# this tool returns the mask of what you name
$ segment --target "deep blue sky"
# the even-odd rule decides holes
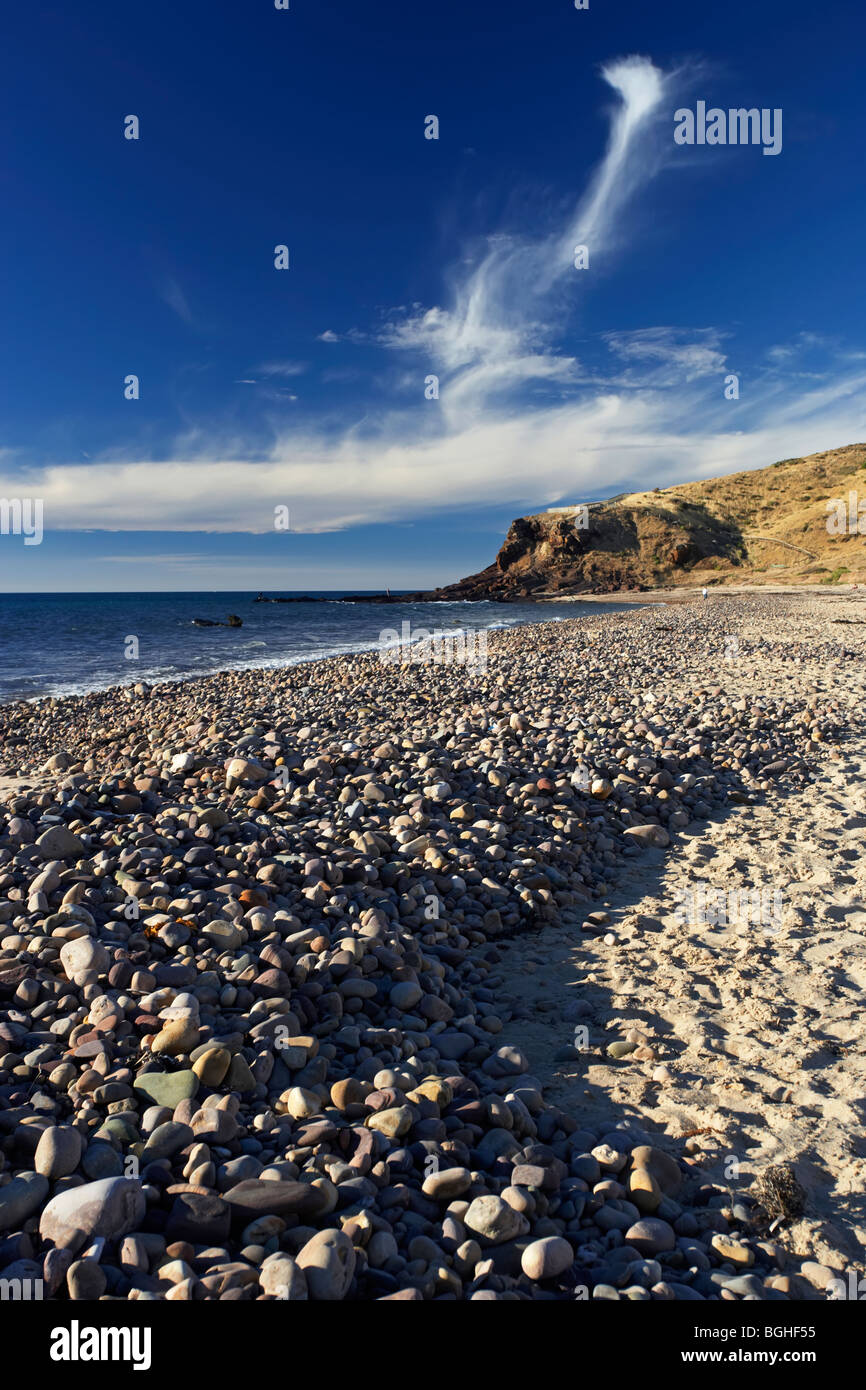
[[[146,1],[9,8],[2,33],[3,341],[0,369],[0,497],[44,497],[46,537],[38,547],[0,535],[0,586],[13,589],[404,587],[449,581],[489,563],[512,516],[565,501],[769,463],[776,458],[866,438],[863,390],[863,10],[854,4],[596,0],[582,13],[568,0],[444,0],[434,4],[293,1],[287,13],[265,0],[238,3]],[[615,202],[593,241],[590,270],[561,275],[541,300],[522,294],[540,264],[527,249],[565,235],[603,160],[618,99],[600,69],[635,54],[664,72],[664,95],[634,139]],[[783,109],[783,152],[770,158],[758,148],[684,149],[673,146],[673,110],[696,103]],[[495,257],[520,247],[516,272],[484,289],[482,324],[464,316],[473,273],[491,246]],[[273,505],[289,505],[293,532],[273,533]],[[740,400],[724,401],[722,383],[729,372],[740,375]],[[290,245],[291,270],[274,270],[275,244]],[[123,400],[127,373],[141,377],[141,400]],[[440,401],[424,400],[424,377],[440,375]],[[122,138],[127,114],[140,117],[140,141]],[[439,115],[440,140],[424,140],[426,115]]]

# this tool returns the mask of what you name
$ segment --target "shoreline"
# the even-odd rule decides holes
[[[766,597],[753,591],[715,611],[712,602],[635,610],[493,630],[486,668],[382,664],[366,653],[189,678],[137,694],[126,686],[66,700],[0,706],[0,821],[7,899],[0,907],[0,1023],[1,1124],[46,1126],[43,1187],[24,1184],[34,1152],[13,1142],[11,1168],[50,1243],[61,1209],[83,1221],[84,1189],[103,1179],[130,1184],[131,1227],[164,1233],[131,1268],[111,1238],[91,1285],[124,1296],[214,1297],[254,1280],[264,1298],[283,1285],[334,1298],[636,1298],[822,1298],[835,1274],[851,1267],[864,1233],[847,1200],[864,1176],[851,1148],[863,1078],[855,1041],[861,982],[855,952],[866,926],[857,858],[866,829],[861,628],[835,626],[839,595]],[[708,881],[728,893],[782,892],[779,920],[709,923],[678,918],[677,894]],[[805,1211],[776,1211],[760,1183],[775,1166],[802,1189]],[[833,1049],[815,1054],[815,1010],[833,1022]],[[766,1141],[754,1142],[770,1104],[783,1105]],[[26,1019],[39,1000],[61,1028]],[[817,878],[799,844],[816,838]],[[334,1290],[315,1293],[322,1267]]]
[[[707,602],[724,597],[758,597],[767,595],[790,597],[822,597],[843,599],[857,597],[866,600],[866,587],[859,585],[768,585],[740,585],[708,586]],[[637,590],[622,590],[607,594],[572,595],[561,597],[551,595],[537,601],[542,602],[569,602],[579,598],[584,601],[604,604],[618,601],[662,604],[693,601],[703,603],[701,586],[680,586],[667,589]]]
[[[234,662],[205,671],[193,671],[188,674],[135,678],[131,676],[128,680],[64,690],[59,694],[50,693],[25,695],[4,699],[0,707],[23,703],[33,705],[53,699],[78,699],[146,683],[150,688],[212,678],[240,671],[279,671],[344,656],[359,655],[377,651],[380,643],[372,641],[365,646],[338,646],[321,655],[300,654],[270,658],[266,664]],[[605,607],[615,606],[626,610],[637,607],[670,606],[703,602],[700,589],[688,587],[653,590],[625,590],[607,594],[548,595],[524,600],[539,607],[577,603]],[[763,586],[759,588],[745,585],[709,590],[707,603],[721,597],[744,597],[764,595],[788,597],[823,597],[840,600],[850,597],[866,600],[866,589],[858,590],[857,586],[834,586],[831,591],[825,586]],[[459,607],[482,607],[499,602],[491,599],[442,601],[424,606]],[[528,626],[561,619],[536,616],[505,623],[504,628]],[[463,629],[467,632],[483,631],[489,634],[504,627],[501,619],[488,626]],[[512,604],[503,600],[501,606],[507,610]],[[407,600],[407,607],[416,606]],[[399,604],[399,596],[392,601]]]
[[[279,672],[321,661],[356,655],[366,655],[380,651],[380,641],[371,641],[364,646],[350,645],[335,648],[319,655],[306,654],[272,658],[262,663],[231,664],[206,671],[194,671],[187,675],[141,678],[72,690],[64,690],[62,694],[49,693],[6,699],[0,702],[0,708],[17,704],[34,705],[47,700],[82,699],[93,695],[128,689],[137,685],[146,685],[149,689],[196,680],[205,680],[234,673],[262,671]],[[560,618],[539,616],[507,622],[499,618],[486,627],[448,629],[443,636],[460,631],[489,633],[547,622],[559,622]],[[470,601],[465,601],[466,606],[485,606],[493,601],[484,600],[475,605]],[[457,607],[457,603],[442,603],[441,607]],[[636,606],[630,602],[623,607]],[[577,598],[569,602],[583,602]]]

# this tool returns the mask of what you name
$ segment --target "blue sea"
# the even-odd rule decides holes
[[[596,614],[603,610],[590,602],[500,604],[493,602],[350,604],[338,602],[336,593],[322,594],[328,602],[258,603],[254,592],[221,592],[0,595],[0,703],[82,693],[137,681],[152,683],[181,679],[230,669],[279,668],[330,655],[376,649],[386,628],[400,634],[405,621],[414,635],[420,629],[446,634],[461,629],[489,629]],[[242,618],[242,628],[195,626],[193,618],[225,621],[230,613]],[[625,609],[629,604],[605,606]]]

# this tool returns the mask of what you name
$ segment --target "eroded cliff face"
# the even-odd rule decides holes
[[[847,514],[853,516],[850,493],[862,498],[866,534],[866,445],[860,444],[803,459],[786,460],[768,468],[642,493],[624,494],[604,502],[552,510],[515,519],[495,560],[483,571],[435,592],[435,597],[501,600],[705,584],[855,582],[866,580],[866,540],[856,524],[832,531],[828,526],[832,499],[849,498]]]
[[[735,526],[721,522],[692,508],[682,512],[662,507],[636,508],[621,504],[601,504],[584,511],[546,513],[515,519],[493,565],[451,588],[460,589],[462,597],[520,597],[587,592],[603,593],[675,583],[694,565],[713,556],[734,567],[741,563],[742,541]]]

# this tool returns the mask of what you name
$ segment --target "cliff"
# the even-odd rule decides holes
[[[496,560],[482,571],[422,597],[510,600],[669,587],[738,584],[798,584],[866,582],[866,444],[857,444],[798,459],[784,460],[765,468],[644,492],[622,494],[601,502],[559,507],[513,520]],[[827,506],[836,499],[844,500],[844,510]]]

